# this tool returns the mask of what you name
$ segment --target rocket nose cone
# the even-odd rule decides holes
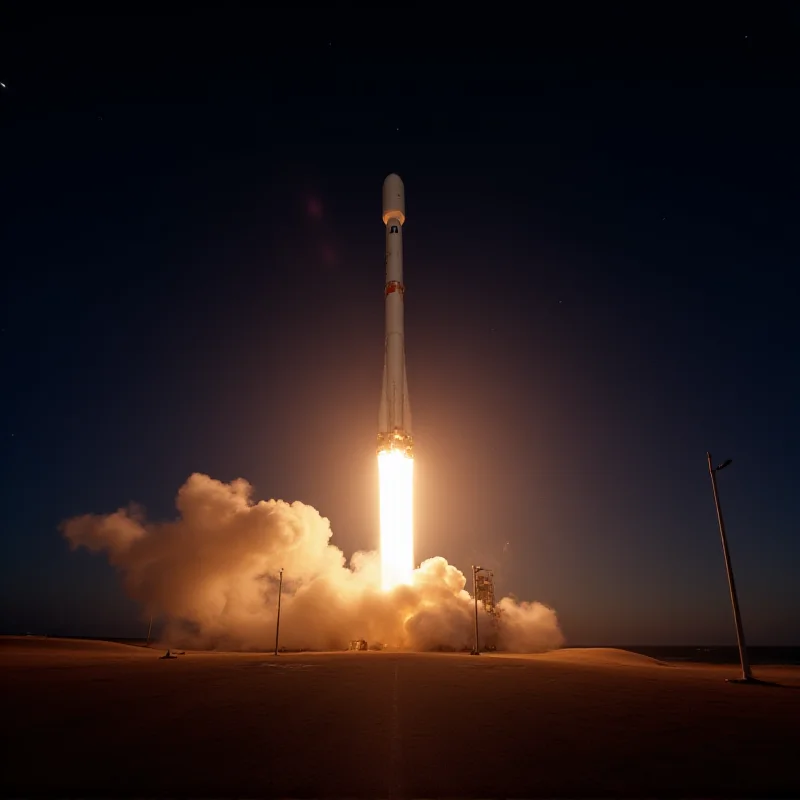
[[[402,180],[398,175],[392,173],[385,178],[383,185],[383,220],[385,225],[390,218],[398,218],[402,225],[405,221],[405,210],[404,187]]]

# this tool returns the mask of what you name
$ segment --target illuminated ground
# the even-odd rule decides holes
[[[0,683],[3,687],[4,795],[213,796],[487,797],[492,796],[800,796],[800,668],[759,668],[756,675],[785,684],[780,687],[735,686],[723,681],[737,673],[730,667],[672,667],[623,651],[569,651],[533,657],[359,653],[279,655],[191,653],[170,661],[158,660],[162,652],[125,645],[0,637]]]

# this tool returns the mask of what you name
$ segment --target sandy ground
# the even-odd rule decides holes
[[[283,655],[190,653],[170,661],[158,660],[163,651],[102,642],[0,637],[0,675],[4,796],[134,796],[431,797],[565,796],[800,797],[800,667],[759,667],[755,674],[780,686],[742,686],[724,682],[737,674],[733,667],[667,666],[641,655],[615,650],[568,650],[537,656],[352,653]]]

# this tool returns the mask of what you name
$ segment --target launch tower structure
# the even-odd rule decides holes
[[[496,619],[498,611],[495,605],[494,583],[492,571],[486,570],[476,575],[476,596],[478,601],[483,604],[484,608],[489,615]]]

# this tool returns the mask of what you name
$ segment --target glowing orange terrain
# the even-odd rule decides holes
[[[4,791],[8,795],[197,796],[324,796],[328,797],[485,796],[800,796],[800,772],[795,768],[800,741],[800,668],[756,668],[757,676],[785,684],[777,687],[738,686],[724,682],[738,673],[735,667],[675,667],[622,651],[563,651],[523,657],[405,654],[371,652],[283,655],[190,652],[173,660],[158,660],[164,650],[103,643],[0,638],[0,682],[4,688],[3,715]]]

